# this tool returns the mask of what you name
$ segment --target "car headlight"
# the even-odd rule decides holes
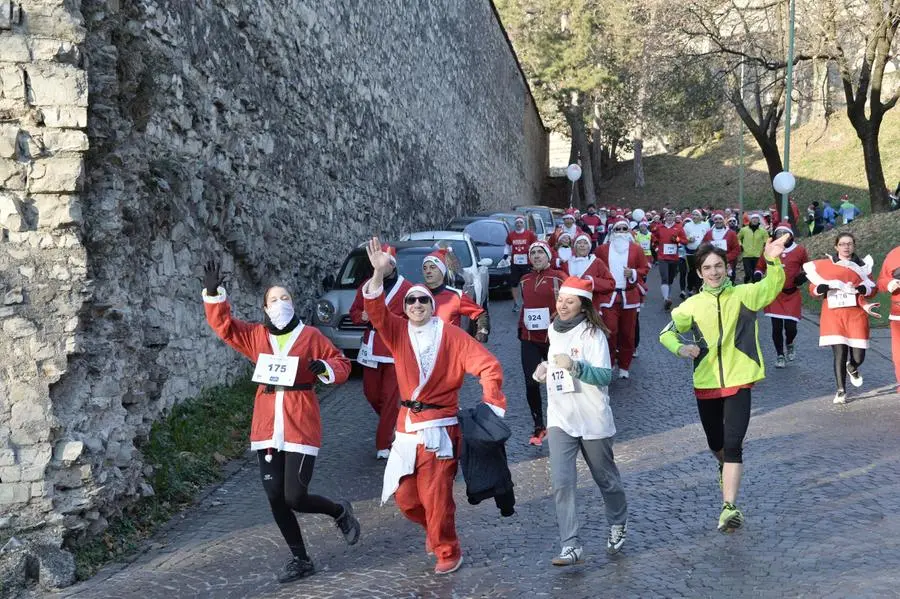
[[[496,267],[499,268],[506,268],[510,267],[510,259],[508,258],[504,258],[497,262]]]
[[[316,316],[319,322],[326,325],[331,325],[335,315],[335,307],[329,300],[320,300],[316,306]]]

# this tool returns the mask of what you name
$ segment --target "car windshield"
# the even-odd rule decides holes
[[[473,258],[468,243],[464,240],[458,240],[436,239],[435,244],[443,248],[449,247],[451,249],[451,253],[457,258],[462,268],[467,268],[473,265]]]
[[[500,220],[502,220],[507,223],[508,226],[512,231],[515,227],[515,223],[516,217],[515,215],[501,214],[495,214],[491,217]]]
[[[465,227],[465,232],[469,234],[477,245],[505,246],[508,229],[500,223],[487,221],[476,221]]]
[[[335,289],[356,289],[367,279],[371,277],[373,270],[365,253],[352,253],[345,262],[335,285]]]

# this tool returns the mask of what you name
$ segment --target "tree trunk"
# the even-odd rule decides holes
[[[865,136],[860,135],[863,148],[865,169],[867,178],[872,213],[890,211],[890,201],[885,183],[885,178],[880,154],[879,141],[880,123],[870,123]]]
[[[633,150],[634,156],[633,167],[635,188],[642,189],[645,185],[645,177],[642,160],[643,154],[643,130],[645,106],[646,102],[649,64],[648,36],[644,36],[641,63],[641,68],[639,76],[637,99],[636,122],[634,132]],[[649,30],[654,31],[655,11],[650,7]]]
[[[601,187],[603,168],[603,159],[602,138],[601,123],[599,117],[599,107],[595,102],[591,131],[591,155],[593,170],[593,177],[594,187],[598,192]]]
[[[585,205],[596,204],[596,197],[593,182],[593,173],[590,148],[588,144],[581,105],[573,101],[572,105],[568,106],[564,113],[571,130],[573,143],[578,153],[582,170],[582,176],[580,180],[581,186],[584,193],[583,202],[577,205],[583,209]]]

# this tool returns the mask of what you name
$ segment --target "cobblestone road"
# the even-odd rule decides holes
[[[424,534],[400,515],[393,504],[379,506],[383,462],[373,459],[375,418],[361,393],[360,379],[351,380],[323,401],[325,440],[313,481],[313,492],[352,500],[363,527],[360,544],[348,549],[327,517],[301,516],[301,524],[318,573],[308,580],[278,586],[274,576],[288,556],[265,501],[254,462],[248,462],[218,490],[151,541],[135,563],[107,568],[92,580],[52,596],[69,598],[206,597],[290,598],[387,597],[766,597],[900,597],[900,521],[895,512],[900,494],[900,398],[894,392],[885,340],[870,354],[862,370],[866,383],[846,406],[834,406],[830,350],[816,348],[816,323],[800,323],[799,359],[784,370],[774,370],[767,318],[760,325],[770,376],[754,390],[753,417],[745,447],[746,477],[739,502],[748,518],[746,528],[728,537],[714,531],[720,505],[714,461],[707,451],[691,391],[689,364],[668,354],[655,339],[667,319],[655,294],[641,316],[644,339],[629,381],[615,381],[610,388],[618,431],[616,453],[629,501],[629,537],[620,556],[605,555],[605,521],[599,495],[580,460],[579,506],[588,561],[583,566],[558,570],[548,563],[558,549],[554,510],[549,491],[547,450],[527,446],[530,428],[510,301],[493,302],[494,331],[489,344],[504,364],[511,425],[515,434],[508,449],[517,492],[517,515],[502,519],[492,502],[469,507],[461,479],[457,480],[458,526],[466,561],[459,573],[435,578],[432,560],[424,554]],[[477,382],[467,381],[462,403],[469,406],[479,398]]]

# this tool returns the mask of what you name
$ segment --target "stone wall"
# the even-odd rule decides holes
[[[213,337],[205,324],[199,294],[202,263],[212,257],[222,261],[237,314],[248,319],[258,318],[262,289],[277,280],[294,289],[299,308],[311,307],[323,275],[334,270],[350,248],[372,233],[389,236],[442,224],[454,215],[518,203],[538,203],[547,161],[546,135],[511,48],[488,0],[428,2],[313,0],[133,0],[24,0],[19,4],[0,0],[0,298],[0,368],[0,537],[36,527],[53,543],[80,531],[99,532],[122,500],[153,491],[142,481],[149,468],[138,449],[154,421],[175,403],[195,396],[202,387],[236,378],[247,363]]]

